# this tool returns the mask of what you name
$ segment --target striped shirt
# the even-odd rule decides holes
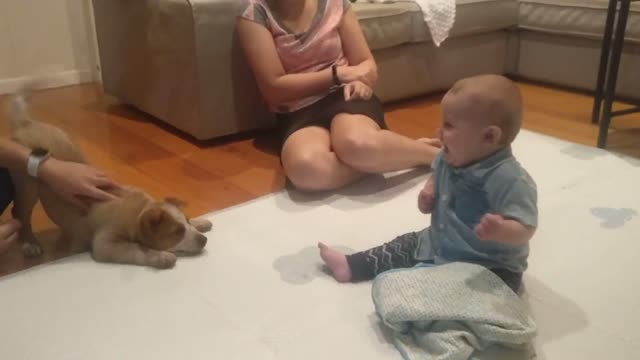
[[[318,0],[318,8],[310,26],[306,31],[297,33],[291,30],[274,16],[269,7],[267,0],[247,0],[248,4],[241,17],[255,22],[262,25],[271,32],[282,66],[287,74],[306,73],[316,72],[330,67],[335,64],[339,66],[348,65],[348,61],[345,56],[342,47],[342,42],[338,30],[344,14],[350,5],[349,0]],[[330,93],[329,89],[324,93],[299,99],[282,104],[269,104],[272,111],[280,113],[292,112],[313,104]]]

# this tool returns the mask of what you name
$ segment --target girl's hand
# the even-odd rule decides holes
[[[355,66],[346,66],[338,68],[338,77],[340,81],[344,84],[348,84],[352,82],[359,81],[365,84],[370,87],[373,87],[377,75],[374,69],[367,63],[363,63]]]
[[[106,174],[87,165],[80,163],[62,161],[52,158],[50,158],[41,165],[39,177],[64,199],[82,210],[86,210],[88,206],[84,200],[87,198],[100,201],[111,200],[117,198],[105,190],[116,188],[120,187],[110,179]]]
[[[359,81],[355,81],[349,83],[344,86],[344,95],[345,101],[355,100],[359,99],[364,100],[368,100],[372,97],[373,92],[371,88],[365,84]]]

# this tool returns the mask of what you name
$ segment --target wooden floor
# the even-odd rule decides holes
[[[38,118],[59,126],[72,135],[94,165],[108,172],[118,182],[143,188],[156,197],[172,196],[184,199],[188,204],[186,211],[190,216],[195,216],[241,203],[281,189],[285,183],[271,132],[265,132],[199,144],[144,115],[127,107],[118,105],[113,99],[102,94],[97,85],[83,85],[39,92],[34,97],[32,102],[34,115]],[[531,84],[520,83],[525,103],[525,128],[579,143],[594,146],[597,136],[597,127],[590,123],[592,100],[590,96]],[[387,118],[391,129],[411,137],[433,136],[439,123],[440,110],[439,103],[441,94],[387,106]],[[69,251],[64,245],[51,241],[55,235],[54,228],[39,207],[34,214],[35,229],[47,239],[48,248],[57,250],[38,260],[24,260],[16,247],[4,255],[0,255],[0,276],[24,269],[41,262],[66,255]],[[616,119],[612,127],[609,149],[634,156],[640,157],[640,114]],[[0,135],[6,135],[5,121],[0,114]]]

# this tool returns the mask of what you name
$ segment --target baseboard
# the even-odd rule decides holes
[[[95,81],[95,76],[91,71],[85,70],[72,70],[68,71],[58,72],[38,79],[38,89],[45,89],[80,84]],[[0,79],[0,95],[5,94],[12,93],[18,90],[33,79],[30,77],[26,76],[16,78]]]

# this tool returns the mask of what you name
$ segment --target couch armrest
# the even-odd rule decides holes
[[[201,140],[269,126],[273,124],[273,120],[262,100],[237,43],[235,33],[235,18],[244,2],[231,0],[188,1],[184,0],[93,0],[104,88],[106,92],[148,113]]]
[[[202,113],[209,117],[220,116],[235,119],[232,123],[228,122],[220,125],[219,131],[229,133],[245,130],[268,127],[273,125],[275,121],[273,116],[269,111],[257,87],[255,79],[248,65],[237,36],[236,27],[236,18],[246,7],[246,1],[230,0],[192,0],[195,32],[195,44],[198,72],[203,81],[199,81]]]

